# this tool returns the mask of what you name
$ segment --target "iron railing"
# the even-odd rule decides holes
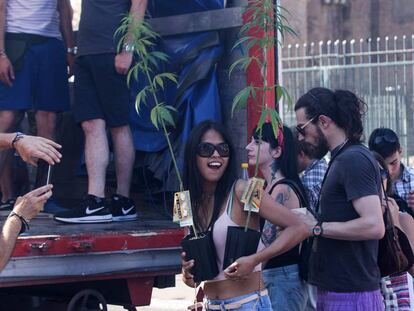
[[[364,133],[366,141],[373,129],[380,127],[389,127],[396,131],[400,137],[401,143],[405,152],[405,163],[414,162],[414,96],[414,34],[410,37],[405,36],[401,37],[352,40],[340,40],[315,43],[290,45],[282,47],[282,83],[288,90],[294,101],[313,87],[321,86],[333,89],[347,89],[353,91],[367,103],[368,109],[364,118]],[[284,120],[288,125],[295,124],[294,112],[285,105],[281,105],[281,112]]]

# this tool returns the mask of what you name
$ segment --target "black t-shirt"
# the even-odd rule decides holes
[[[373,291],[379,288],[380,274],[377,264],[378,246],[378,240],[354,241],[339,240],[319,237],[316,243],[316,251],[311,252],[309,282],[322,289],[339,292]],[[371,195],[380,195],[381,180],[377,163],[375,159],[367,148],[361,145],[352,145],[341,151],[333,162],[321,191],[320,217],[323,222],[346,222],[360,217],[352,205],[352,200]]]
[[[120,26],[122,18],[126,16],[129,12],[131,4],[131,0],[82,0],[82,9],[78,35],[78,55],[85,55],[109,53],[115,53],[117,48],[118,41],[114,37],[117,28]]]

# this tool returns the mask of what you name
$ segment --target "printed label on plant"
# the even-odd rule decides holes
[[[190,194],[188,190],[184,191],[175,193],[174,196],[173,217],[173,221],[180,224],[181,227],[192,226],[193,224],[193,220],[191,206]]]
[[[263,189],[265,182],[263,179],[255,177],[249,179],[248,183],[244,192],[241,199],[241,202],[245,204],[244,206],[244,210],[247,211],[251,210],[250,211],[258,213],[263,195]]]

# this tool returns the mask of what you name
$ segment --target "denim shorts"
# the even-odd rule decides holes
[[[262,270],[265,285],[269,292],[272,307],[274,311],[300,311],[304,310],[307,304],[308,296],[305,282],[300,278],[298,264]]]
[[[235,297],[226,299],[216,299],[208,300],[207,303],[211,305],[222,306],[221,311],[228,311],[226,310],[233,311],[273,311],[268,294],[261,296],[259,290],[251,293],[240,296]],[[237,309],[226,309],[224,306],[228,304],[235,303],[243,299],[247,298],[254,294],[258,294],[259,298],[243,304]],[[207,311],[211,310],[213,309],[206,308]]]

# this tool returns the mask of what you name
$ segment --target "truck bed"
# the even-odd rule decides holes
[[[171,221],[163,220],[157,220],[142,216],[139,220],[130,222],[115,222],[103,224],[66,224],[55,222],[50,214],[41,214],[30,222],[30,230],[19,237],[9,263],[0,274],[0,287],[7,287],[89,281],[137,277],[151,277],[175,274],[180,270],[180,242],[185,232]],[[2,224],[9,212],[0,212],[0,217]]]

